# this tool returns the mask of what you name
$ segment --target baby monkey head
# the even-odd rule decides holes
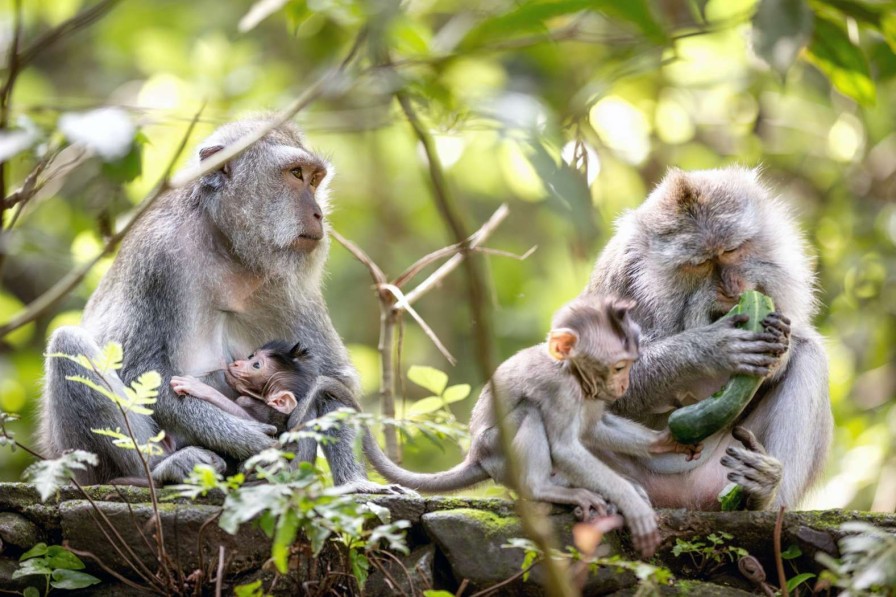
[[[269,406],[283,413],[290,414],[295,408],[298,401],[307,395],[319,374],[308,350],[299,343],[292,344],[281,340],[276,340],[267,343],[245,359],[237,360],[226,366],[224,371],[226,380],[231,387],[242,394],[262,400]]]
[[[578,298],[564,306],[555,314],[548,337],[547,345],[550,356],[561,363],[577,378],[585,398],[613,401],[624,395],[628,388],[631,368],[638,357],[640,328],[631,318],[630,312],[635,302],[610,297],[595,299]]]

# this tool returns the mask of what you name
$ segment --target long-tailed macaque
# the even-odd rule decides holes
[[[638,356],[638,328],[627,315],[631,305],[607,299],[592,305],[579,299],[565,306],[555,316],[547,342],[519,352],[499,366],[492,379],[498,400],[502,400],[514,432],[513,447],[522,464],[521,493],[526,498],[577,506],[587,518],[591,512],[604,513],[606,497],[625,516],[637,549],[646,556],[652,554],[659,542],[654,510],[638,489],[595,456],[596,451],[613,451],[645,457],[655,454],[682,453],[689,459],[699,456],[701,447],[677,444],[667,432],[654,431],[620,417],[604,413],[605,404],[624,395],[628,387],[629,370]],[[470,424],[472,445],[463,463],[442,473],[413,473],[390,462],[369,437],[365,437],[365,451],[373,466],[390,481],[425,492],[442,492],[460,489],[491,478],[500,483],[512,484],[499,441],[490,385],[486,386],[475,405]]]
[[[281,414],[278,432],[282,432],[290,414],[296,409],[299,400],[304,399],[314,385],[318,375],[317,366],[312,366],[309,351],[298,343],[292,344],[279,340],[274,340],[257,349],[247,357],[228,364],[223,371],[228,384],[239,396],[235,402],[214,388],[191,376],[172,376],[170,386],[176,394],[201,399],[235,416],[248,420],[256,420],[240,403],[249,400],[261,402]]]
[[[322,375],[352,396],[358,391],[358,381],[344,345],[334,329],[321,293],[321,278],[328,250],[328,183],[333,169],[323,158],[307,149],[296,126],[284,123],[227,164],[186,187],[168,191],[136,224],[124,241],[112,266],[86,305],[81,327],[60,327],[49,340],[48,353],[98,355],[101,346],[114,339],[124,345],[123,369],[109,382],[119,390],[145,371],[156,370],[166,382],[174,374],[196,375],[223,394],[234,395],[219,368],[275,337],[299,338],[320,359]],[[180,482],[198,462],[224,468],[223,457],[239,462],[272,445],[275,426],[234,416],[201,400],[182,400],[169,387],[162,388],[152,416],[129,414],[130,422],[140,444],[163,428],[180,449],[150,462],[155,483]],[[117,406],[87,387],[67,380],[67,376],[84,373],[67,359],[48,359],[39,435],[45,455],[53,457],[72,447],[98,453],[100,465],[77,474],[82,483],[99,483],[114,478],[142,475],[142,465],[135,451],[119,449],[90,429],[125,426]],[[337,441],[323,446],[335,483],[355,490],[382,491],[386,488],[367,481],[365,467],[353,456],[353,429],[346,427],[338,431]],[[265,123],[258,119],[224,125],[199,146],[194,162],[203,161]],[[293,415],[311,419],[343,405],[322,392],[310,397]],[[298,446],[298,459],[313,460],[317,444],[309,440]]]
[[[833,431],[828,389],[828,368],[820,337],[810,322],[815,311],[814,276],[805,243],[787,207],[761,184],[757,171],[736,167],[696,172],[671,171],[641,206],[620,218],[617,232],[598,259],[584,298],[613,294],[637,302],[632,314],[643,330],[640,360],[634,365],[629,392],[612,406],[615,412],[661,430],[673,409],[709,397],[735,372],[768,377],[740,420],[735,438],[727,429],[705,440],[705,458],[688,462],[680,459],[619,457],[613,466],[645,487],[655,506],[718,509],[717,495],[730,479],[745,488],[748,509],[796,507],[823,467]],[[754,288],[772,297],[779,313],[764,320],[765,332],[755,333],[734,327],[738,320],[719,318],[733,306],[741,293]]]

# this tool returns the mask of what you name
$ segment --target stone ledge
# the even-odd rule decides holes
[[[505,500],[456,497],[412,498],[401,496],[359,496],[388,508],[394,519],[409,519],[408,542],[412,552],[388,574],[373,574],[364,593],[374,595],[391,595],[401,593],[388,582],[404,585],[404,591],[411,595],[409,583],[414,582],[418,594],[424,588],[441,588],[454,592],[465,579],[471,589],[484,589],[519,573],[523,557],[521,550],[502,548],[510,538],[523,536],[511,503]],[[97,527],[93,506],[74,488],[63,488],[58,497],[41,504],[36,491],[28,484],[0,484],[0,587],[20,590],[25,585],[10,578],[19,555],[40,540],[54,545],[67,542],[72,548],[93,553],[116,572],[130,577],[126,565]],[[730,563],[707,574],[697,574],[689,558],[673,556],[676,539],[695,540],[723,531],[735,536],[731,543],[746,550],[759,559],[771,579],[774,575],[772,538],[776,515],[768,512],[709,513],[661,509],[658,517],[663,542],[653,562],[670,568],[679,581],[662,589],[663,594],[714,595],[754,589]],[[262,568],[270,553],[270,540],[256,527],[246,524],[235,537],[226,533],[212,522],[224,498],[218,494],[192,502],[182,500],[164,501],[161,512],[167,547],[187,572],[216,561],[219,547],[223,545],[228,555],[227,586],[233,586],[259,577],[272,578]],[[896,532],[896,515],[858,512],[820,511],[816,512],[788,512],[783,521],[782,546],[797,545],[804,555],[792,561],[800,572],[820,572],[814,557],[820,551],[836,556],[840,523],[859,519]],[[148,489],[94,486],[86,492],[144,562],[152,562],[154,557],[136,530],[147,528],[152,515]],[[631,574],[603,568],[589,577],[584,594],[632,594],[637,579]],[[541,571],[536,566],[527,584],[518,579],[502,587],[501,594],[540,595]],[[567,509],[545,508],[562,540],[569,544],[574,518]],[[628,559],[636,559],[625,534],[614,533],[604,539],[611,552]],[[129,595],[126,586],[109,581],[90,594]],[[303,579],[279,581],[277,593],[294,594]],[[339,558],[325,552],[312,565],[323,565],[328,557]],[[102,577],[103,571],[88,563],[88,571]],[[162,489],[162,497],[174,493]]]

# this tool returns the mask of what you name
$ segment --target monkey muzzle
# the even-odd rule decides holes
[[[323,231],[322,229],[315,231],[310,231],[299,235],[292,244],[292,248],[297,251],[304,252],[313,250],[323,238]]]

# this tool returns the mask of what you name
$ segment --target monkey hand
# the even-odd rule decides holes
[[[701,335],[700,344],[702,348],[699,365],[713,375],[722,374],[729,375],[740,374],[761,377],[769,376],[789,347],[786,338],[781,331],[786,326],[783,316],[765,319],[775,331],[754,332],[740,328],[739,325],[749,320],[747,315],[741,314],[721,319],[710,325],[694,331]]]
[[[201,397],[208,394],[209,390],[214,391],[211,387],[192,376],[172,376],[170,383],[172,390],[177,394],[182,396],[189,395],[196,397]]]
[[[722,465],[732,471],[727,474],[727,479],[741,486],[746,496],[746,510],[761,510],[768,509],[774,501],[782,478],[782,466],[780,461],[769,455],[750,430],[737,425],[732,431],[732,436],[743,444],[744,448],[731,446],[726,449],[726,454],[720,461]]]
[[[625,507],[622,513],[631,532],[634,547],[644,559],[651,558],[662,541],[657,524],[656,513],[647,502],[632,502]]]
[[[674,453],[685,454],[687,462],[700,458],[703,448],[703,443],[691,444],[684,444],[679,442],[672,436],[671,432],[668,428],[660,433],[657,439],[648,447],[648,451],[652,454]]]
[[[790,320],[785,316],[779,312],[775,311],[767,316],[762,323],[765,332],[773,335],[777,338],[777,342],[785,345],[785,350],[771,367],[769,375],[773,375],[780,370],[786,361],[786,353],[789,348],[791,331]]]

